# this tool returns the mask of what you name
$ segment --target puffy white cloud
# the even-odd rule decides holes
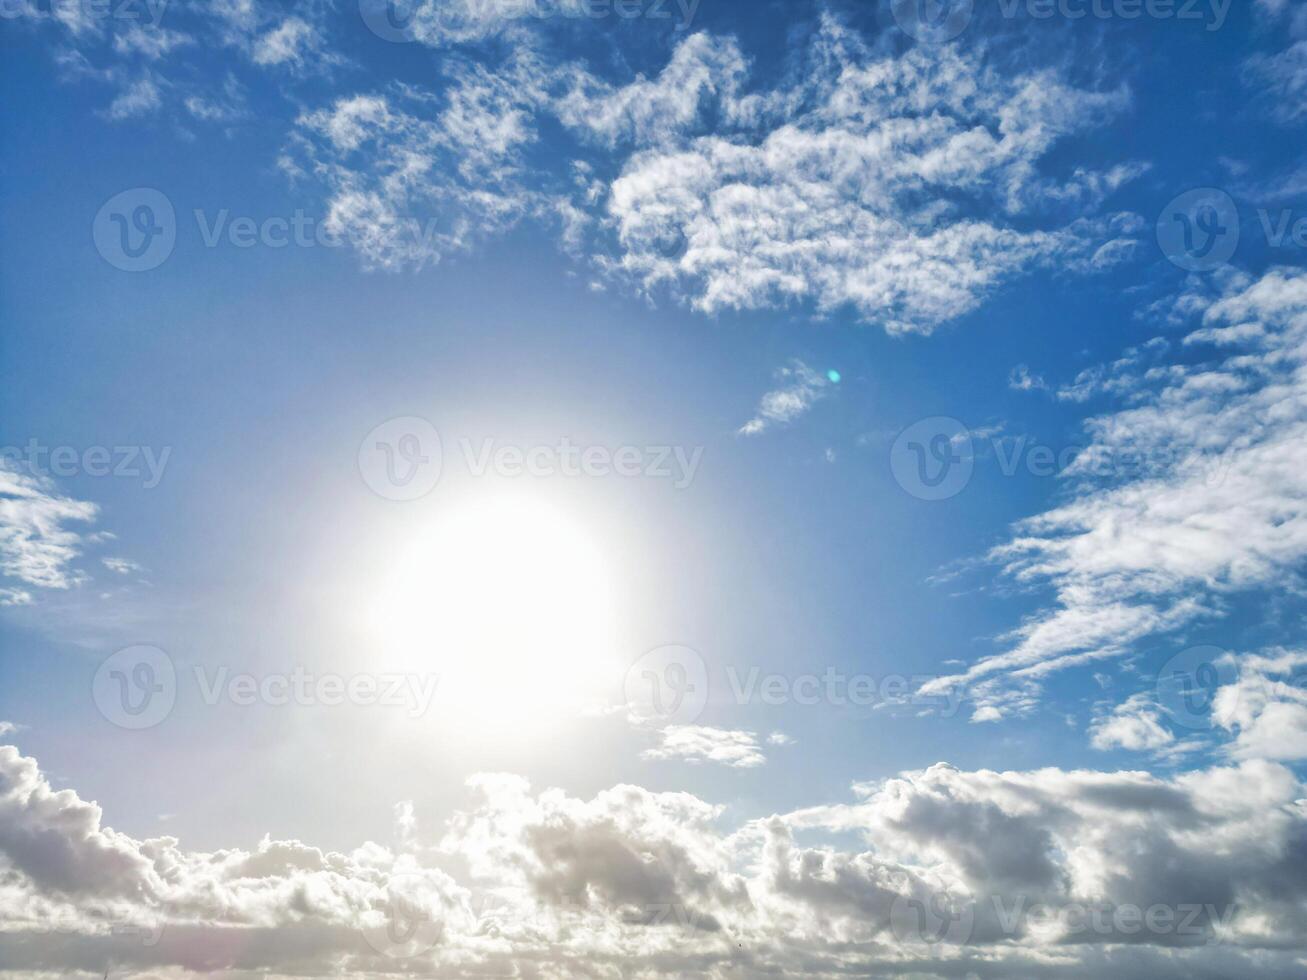
[[[175,839],[135,840],[103,826],[100,809],[69,790],[54,792],[33,761],[9,746],[0,749],[0,966],[20,978],[46,971],[147,970],[186,977],[235,971],[356,976],[399,970],[414,976],[498,975],[527,967],[534,976],[673,976],[878,975],[1087,978],[1103,974],[1166,980],[1202,976],[1290,977],[1299,971],[1307,928],[1307,821],[1303,786],[1287,769],[1260,760],[1164,779],[1142,773],[961,771],[942,765],[856,789],[856,799],[724,826],[724,810],[692,796],[620,785],[584,800],[501,774],[475,777],[472,806],[453,815],[436,842],[412,832],[405,854],[368,842],[348,854],[266,838],[253,849],[190,853]],[[944,909],[958,916],[947,937],[923,943],[915,913]],[[386,923],[412,927],[416,941],[400,948]]]
[[[1122,703],[1114,707],[1109,714],[1095,719],[1090,725],[1091,743],[1094,748],[1106,751],[1117,747],[1136,752],[1155,751],[1167,748],[1175,742],[1175,736],[1165,727],[1160,709],[1149,695],[1141,693],[1132,696]]]
[[[1257,758],[1294,761],[1307,760],[1307,652],[1278,651],[1272,654],[1237,658],[1238,678],[1217,690],[1212,703],[1212,719],[1223,728],[1237,736],[1228,751],[1237,758]]]

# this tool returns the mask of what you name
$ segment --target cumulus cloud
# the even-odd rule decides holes
[[[1149,695],[1141,693],[1132,696],[1124,702],[1114,707],[1109,714],[1095,719],[1090,725],[1091,743],[1094,748],[1106,751],[1117,747],[1137,752],[1156,751],[1170,747],[1175,741],[1174,735],[1165,727],[1160,709]]]
[[[854,800],[725,825],[725,810],[691,795],[620,785],[585,800],[505,774],[473,777],[471,804],[453,815],[437,838],[417,838],[407,854],[368,842],[347,853],[266,838],[251,848],[194,853],[170,837],[139,841],[105,827],[100,809],[71,790],[54,791],[34,760],[0,747],[0,918],[0,968],[22,978],[44,971],[152,970],[188,977],[235,971],[360,977],[402,968],[407,976],[500,975],[529,963],[535,975],[668,976],[882,975],[1089,978],[1104,974],[1167,980],[1203,976],[1295,976],[1307,936],[1307,820],[1303,786],[1287,769],[1261,760],[1164,779],[1141,773],[960,771],[944,765],[855,788]],[[959,927],[936,939],[922,938],[915,914],[943,908]],[[395,948],[397,915],[419,941]]]
[[[1052,672],[1124,654],[1140,639],[1222,614],[1224,598],[1280,583],[1295,575],[1307,551],[1307,274],[1281,268],[1256,279],[1234,274],[1215,295],[1190,293],[1176,306],[1200,321],[1186,341],[1185,361],[1157,360],[1163,344],[1134,351],[1091,379],[1094,392],[1125,397],[1125,408],[1088,419],[1089,445],[1065,472],[1069,501],[1017,524],[1013,538],[990,554],[1020,586],[1052,589],[1057,601],[1004,636],[1009,649],[979,661],[962,674],[929,682],[929,690],[964,685],[989,709],[1019,711],[1034,707],[1039,683]],[[1205,348],[1209,358],[1195,361],[1191,355]]]
[[[1307,672],[1307,653],[1295,651],[1276,651],[1270,654],[1238,658],[1238,678],[1217,690],[1212,703],[1213,720],[1224,729],[1234,734],[1236,739],[1227,749],[1236,758],[1259,758],[1290,761],[1307,760]]]

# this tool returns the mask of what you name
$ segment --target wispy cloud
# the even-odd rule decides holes
[[[815,403],[828,395],[834,387],[834,382],[825,374],[814,370],[801,360],[795,359],[788,365],[778,369],[775,376],[780,385],[764,394],[760,400],[756,415],[737,430],[739,434],[749,436],[761,434],[772,426],[789,424],[810,410]]]
[[[0,573],[26,584],[46,589],[66,589],[82,580],[83,576],[72,567],[82,550],[83,537],[71,526],[95,522],[99,508],[94,504],[58,495],[49,480],[23,473],[0,459]],[[8,605],[30,602],[31,594],[25,590],[7,590]]]

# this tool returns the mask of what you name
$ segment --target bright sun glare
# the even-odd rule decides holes
[[[586,527],[548,504],[525,496],[497,495],[478,499],[446,510],[398,551],[370,608],[368,618],[375,656],[392,669],[441,674],[437,704],[444,716],[531,727],[572,715],[598,699],[613,656],[614,612],[610,570]]]

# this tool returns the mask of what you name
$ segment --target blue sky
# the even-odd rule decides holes
[[[606,969],[727,977],[782,971],[1020,976],[1061,942],[1063,976],[1290,976],[1303,965],[1302,762],[1307,756],[1303,607],[1307,174],[1302,161],[1307,13],[1298,3],[958,2],[929,30],[902,4],[631,3],[426,1],[413,7],[245,1],[98,5],[11,0],[4,11],[0,380],[0,737],[0,866],[14,872],[0,911],[21,940],[0,971],[121,969],[131,975],[378,972],[563,976],[588,954]],[[986,902],[1229,907],[1195,942],[991,929]],[[402,703],[281,704],[265,685],[298,673],[391,685]],[[925,948],[906,939],[895,911],[923,893],[967,903],[969,941]],[[369,938],[401,896],[443,926],[442,940],[402,951]],[[1218,840],[1265,839],[1264,851],[1202,856],[1182,810]],[[649,906],[671,905],[714,925],[684,937],[648,924]],[[511,908],[498,944],[485,942],[485,901]],[[814,679],[833,676],[875,689],[855,705]],[[165,929],[159,945],[122,938],[121,924]],[[143,717],[117,709],[160,683]],[[188,937],[218,950],[202,965],[185,953]],[[1161,870],[1171,858],[1201,866],[1188,878]]]

